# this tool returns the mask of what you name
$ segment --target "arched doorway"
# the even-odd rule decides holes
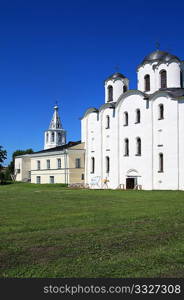
[[[136,189],[138,185],[138,177],[140,177],[140,176],[137,170],[133,169],[131,169],[127,171],[126,180],[126,189]]]

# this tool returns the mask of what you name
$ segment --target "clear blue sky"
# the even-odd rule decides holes
[[[104,101],[104,89],[103,85],[104,79],[113,73],[116,65],[120,64],[120,71],[130,79],[130,88],[136,89],[136,67],[147,54],[155,50],[155,43],[159,41],[161,50],[169,51],[184,60],[184,20],[183,16],[184,6],[184,1],[151,1],[95,0],[91,1],[77,0],[64,1],[54,0],[21,1],[15,0],[4,1],[0,0],[0,101],[1,105],[0,124],[0,143],[8,152],[7,164],[11,158],[12,152],[18,149],[32,148],[36,151],[43,148],[43,133],[48,127],[53,111],[53,106],[57,98],[60,106],[60,114],[64,128],[68,131],[67,140],[80,140],[80,118],[88,107],[92,106],[99,107]]]

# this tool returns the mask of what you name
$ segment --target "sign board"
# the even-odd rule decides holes
[[[96,177],[92,177],[91,180],[91,185],[99,185],[100,176],[94,176]]]

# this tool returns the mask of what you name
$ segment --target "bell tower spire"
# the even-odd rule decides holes
[[[45,133],[44,149],[48,149],[52,148],[66,144],[66,131],[63,129],[61,121],[59,116],[58,109],[59,109],[58,105],[55,105],[54,107],[54,111],[53,116],[50,123],[49,128]]]

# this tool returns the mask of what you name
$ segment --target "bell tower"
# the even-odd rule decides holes
[[[113,74],[105,80],[105,103],[112,102],[116,102],[120,96],[128,90],[129,84],[129,80],[122,74],[118,72],[117,72]]]
[[[54,108],[54,113],[52,119],[50,123],[49,129],[46,132],[45,130],[44,141],[44,149],[48,149],[52,148],[66,144],[66,131],[62,128],[62,124],[59,116],[58,109],[58,105],[55,105]]]

